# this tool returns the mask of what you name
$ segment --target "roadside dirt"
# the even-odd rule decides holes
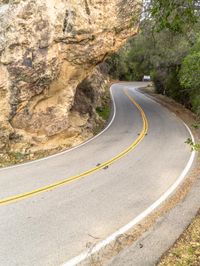
[[[170,250],[165,253],[158,265],[159,266],[172,266],[170,265],[177,266],[199,266],[200,264],[200,209],[197,215],[194,219],[189,227],[185,231]]]

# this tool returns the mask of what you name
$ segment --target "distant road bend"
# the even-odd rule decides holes
[[[106,239],[138,217],[165,196],[169,194],[170,189],[182,179],[189,169],[193,159],[189,147],[184,143],[187,138],[191,137],[187,128],[175,115],[136,89],[146,84],[137,82],[114,84],[111,89],[114,103],[113,118],[106,130],[100,135],[72,150],[37,161],[0,170],[0,215],[1,219],[0,228],[0,265],[5,266],[17,265],[32,266],[60,265],[64,263],[71,265],[83,257],[87,247]]]

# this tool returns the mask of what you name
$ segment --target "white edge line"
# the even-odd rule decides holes
[[[91,250],[86,251],[66,262],[61,266],[74,266],[82,262],[87,259],[92,255],[104,248],[112,242],[114,241],[120,236],[124,234],[149,215],[158,207],[174,192],[184,179],[188,173],[191,168],[195,158],[196,152],[192,151],[190,158],[185,168],[182,173],[173,185],[156,201],[149,207],[139,215],[127,224],[108,237],[104,240],[95,245],[93,249]],[[193,135],[189,127],[182,121],[191,136],[193,143],[195,143],[195,140]]]
[[[20,167],[26,165],[33,164],[41,161],[48,160],[48,159],[62,155],[72,151],[85,145],[97,138],[107,131],[110,127],[114,121],[114,120],[116,116],[116,106],[113,94],[112,89],[113,86],[118,84],[117,82],[116,84],[112,84],[110,88],[110,92],[113,106],[113,115],[111,120],[107,126],[99,133],[93,137],[86,141],[81,144],[78,145],[65,151],[39,159],[28,162],[15,165],[6,167],[0,168],[0,171],[3,171],[8,169]]]

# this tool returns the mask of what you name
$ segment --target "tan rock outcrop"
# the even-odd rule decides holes
[[[136,33],[137,25],[132,25],[133,17],[137,15],[139,8],[136,0],[106,0],[102,1],[92,0],[7,0],[0,0],[0,137],[2,144],[0,149],[5,148],[6,138],[16,142],[29,142],[33,145],[50,142],[56,136],[60,134],[73,134],[70,120],[77,121],[77,128],[81,127],[81,119],[87,120],[84,114],[80,119],[71,119],[75,114],[71,112],[74,102],[77,86],[92,70],[98,63],[102,62],[107,55],[122,46],[128,37]]]

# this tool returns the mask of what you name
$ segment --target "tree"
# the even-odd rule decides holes
[[[141,80],[144,75],[150,74],[156,86],[158,92],[164,94],[173,98],[177,101],[196,112],[200,116],[200,36],[199,1],[193,0],[153,0],[149,1],[145,1],[146,6],[146,15],[142,20],[140,24],[140,31],[138,35],[130,40],[125,47],[120,50],[114,57],[115,64],[112,65],[112,58],[110,61],[111,65],[111,74],[115,72],[115,78],[126,80]]]
[[[180,71],[180,81],[182,86],[188,90],[190,95],[190,99],[192,103],[193,109],[199,116],[200,118],[200,38],[194,46],[193,48],[192,46],[191,52],[187,55],[183,61],[181,70]]]
[[[143,1],[146,2],[146,5],[148,11],[145,13],[148,14],[151,19],[153,19],[154,23],[154,28],[158,31],[162,31],[163,29],[167,29],[173,32],[181,33],[185,32],[191,28],[198,21],[200,5],[200,1],[198,0],[151,0],[149,1]]]

